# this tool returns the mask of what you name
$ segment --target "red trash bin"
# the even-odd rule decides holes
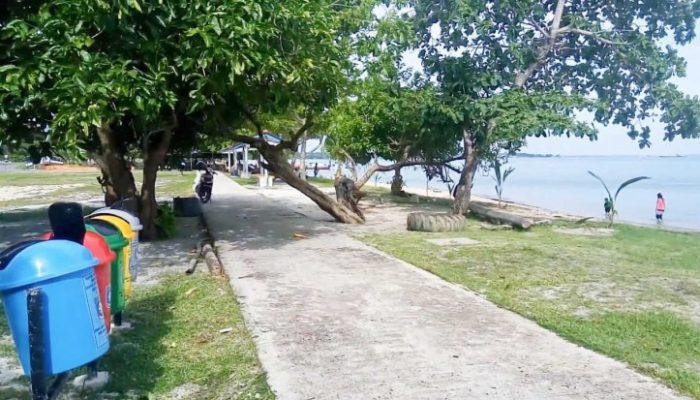
[[[98,286],[100,301],[106,329],[108,333],[111,331],[111,310],[110,306],[111,288],[111,264],[116,255],[110,249],[105,240],[102,236],[95,232],[87,231],[84,236],[83,245],[90,250],[93,256],[99,260],[99,264],[95,268],[95,273]],[[43,240],[48,240],[53,238],[53,233],[49,232],[41,236]]]

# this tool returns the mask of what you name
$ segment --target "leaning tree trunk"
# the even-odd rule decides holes
[[[97,130],[98,137],[100,141],[101,149],[101,154],[96,158],[103,175],[105,189],[109,195],[105,196],[106,206],[110,206],[116,200],[135,197],[137,193],[134,178],[127,161],[120,141],[108,123],[103,123]],[[129,211],[135,212],[138,210],[130,210]]]
[[[144,240],[152,240],[158,238],[159,233],[157,227],[156,222],[158,206],[156,199],[155,187],[157,178],[158,167],[163,163],[172,135],[172,129],[166,129],[162,131],[152,134],[145,138],[144,151],[144,159],[143,180],[139,200],[139,218],[143,226],[141,234]]]
[[[467,212],[471,197],[471,192],[473,184],[473,180],[478,164],[478,160],[475,143],[473,138],[469,131],[465,129],[464,133],[465,165],[462,171],[459,183],[456,189],[453,207],[453,214],[463,215]]]
[[[364,197],[364,193],[360,191],[353,180],[345,177],[337,179],[334,186],[336,191],[336,201],[342,206],[353,211],[353,213],[360,217],[364,222],[365,218],[359,206],[359,201]]]
[[[287,161],[282,151],[262,145],[259,149],[260,153],[266,160],[270,170],[277,176],[312,200],[323,210],[332,216],[339,222],[354,224],[363,223],[364,219],[362,215],[357,213],[332,199],[316,187],[305,180],[301,179]]]

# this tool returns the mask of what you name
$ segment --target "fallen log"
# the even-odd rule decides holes
[[[202,254],[211,274],[218,276],[223,275],[223,268],[220,263],[218,258],[213,248],[210,244],[205,244],[202,248]]]
[[[469,211],[475,216],[481,219],[483,219],[496,224],[501,224],[510,225],[515,228],[527,230],[534,225],[533,220],[520,216],[472,202],[469,206]]]

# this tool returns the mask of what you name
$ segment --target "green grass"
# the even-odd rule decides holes
[[[103,394],[110,393],[113,398],[126,398],[129,391],[133,398],[166,398],[173,389],[188,383],[197,384],[201,390],[187,398],[275,399],[267,384],[265,375],[258,362],[253,342],[244,324],[242,315],[226,279],[200,274],[191,276],[181,275],[166,276],[157,286],[139,288],[127,305],[124,317],[135,325],[132,330],[115,333],[111,336],[110,350],[100,363],[100,368],[110,372],[111,381],[103,390],[87,398],[103,398]],[[0,325],[0,334],[8,334],[6,326]],[[233,328],[230,333],[222,334],[218,331],[225,328]],[[9,395],[0,389],[0,396]]]
[[[307,177],[307,181],[317,186],[324,187],[334,187],[335,181],[334,179],[321,177]]]
[[[556,224],[551,227],[536,227],[529,232],[484,230],[477,222],[471,221],[464,232],[436,234],[422,233],[404,233],[368,236],[361,238],[373,246],[431,272],[451,282],[455,282],[482,294],[495,303],[530,318],[567,339],[626,362],[638,370],[659,378],[676,389],[700,399],[700,264],[700,236],[617,224],[613,237],[590,237],[566,235],[556,232],[557,227],[580,228],[573,224]],[[480,241],[480,245],[464,247],[440,247],[425,241],[429,238],[466,236]]]
[[[241,177],[237,176],[232,176],[231,178],[237,183],[243,186],[256,186],[258,185],[258,181],[257,177],[253,176],[250,176],[246,178]]]
[[[156,185],[156,193],[158,197],[179,197],[194,196],[192,189],[194,183],[195,172],[191,171],[185,172],[181,175],[178,171],[160,171],[158,174],[158,179]],[[140,170],[136,174],[136,178],[140,186]]]
[[[27,186],[47,184],[55,185],[72,184],[93,184],[98,185],[96,177],[100,175],[96,168],[95,172],[66,172],[55,170],[35,170],[4,172],[0,172],[0,186]]]
[[[0,209],[7,209],[48,204],[60,200],[79,201],[103,197],[101,188],[96,179],[99,174],[97,170],[93,172],[72,172],[31,170],[33,171],[5,172],[0,172],[0,187],[13,191],[35,190],[34,194],[25,195],[14,199],[0,200]],[[195,172],[188,172],[182,175],[177,171],[159,171],[156,186],[156,193],[158,197],[192,196],[192,188]],[[137,188],[140,188],[141,171],[137,169],[134,173],[137,183]],[[68,187],[49,186],[47,185],[72,185]]]
[[[320,177],[307,177],[308,182],[320,187],[334,187],[334,180],[332,179]],[[237,183],[243,186],[253,186],[258,187],[258,178],[255,176],[251,176],[246,178],[234,176],[230,177]]]

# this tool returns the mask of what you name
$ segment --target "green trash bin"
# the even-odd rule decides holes
[[[117,255],[111,265],[111,285],[110,289],[106,291],[110,297],[109,302],[115,325],[121,325],[121,318],[122,312],[125,306],[123,253],[122,249],[130,243],[121,233],[118,228],[105,221],[93,219],[86,219],[86,229],[93,232],[100,234],[105,240],[110,249]]]

